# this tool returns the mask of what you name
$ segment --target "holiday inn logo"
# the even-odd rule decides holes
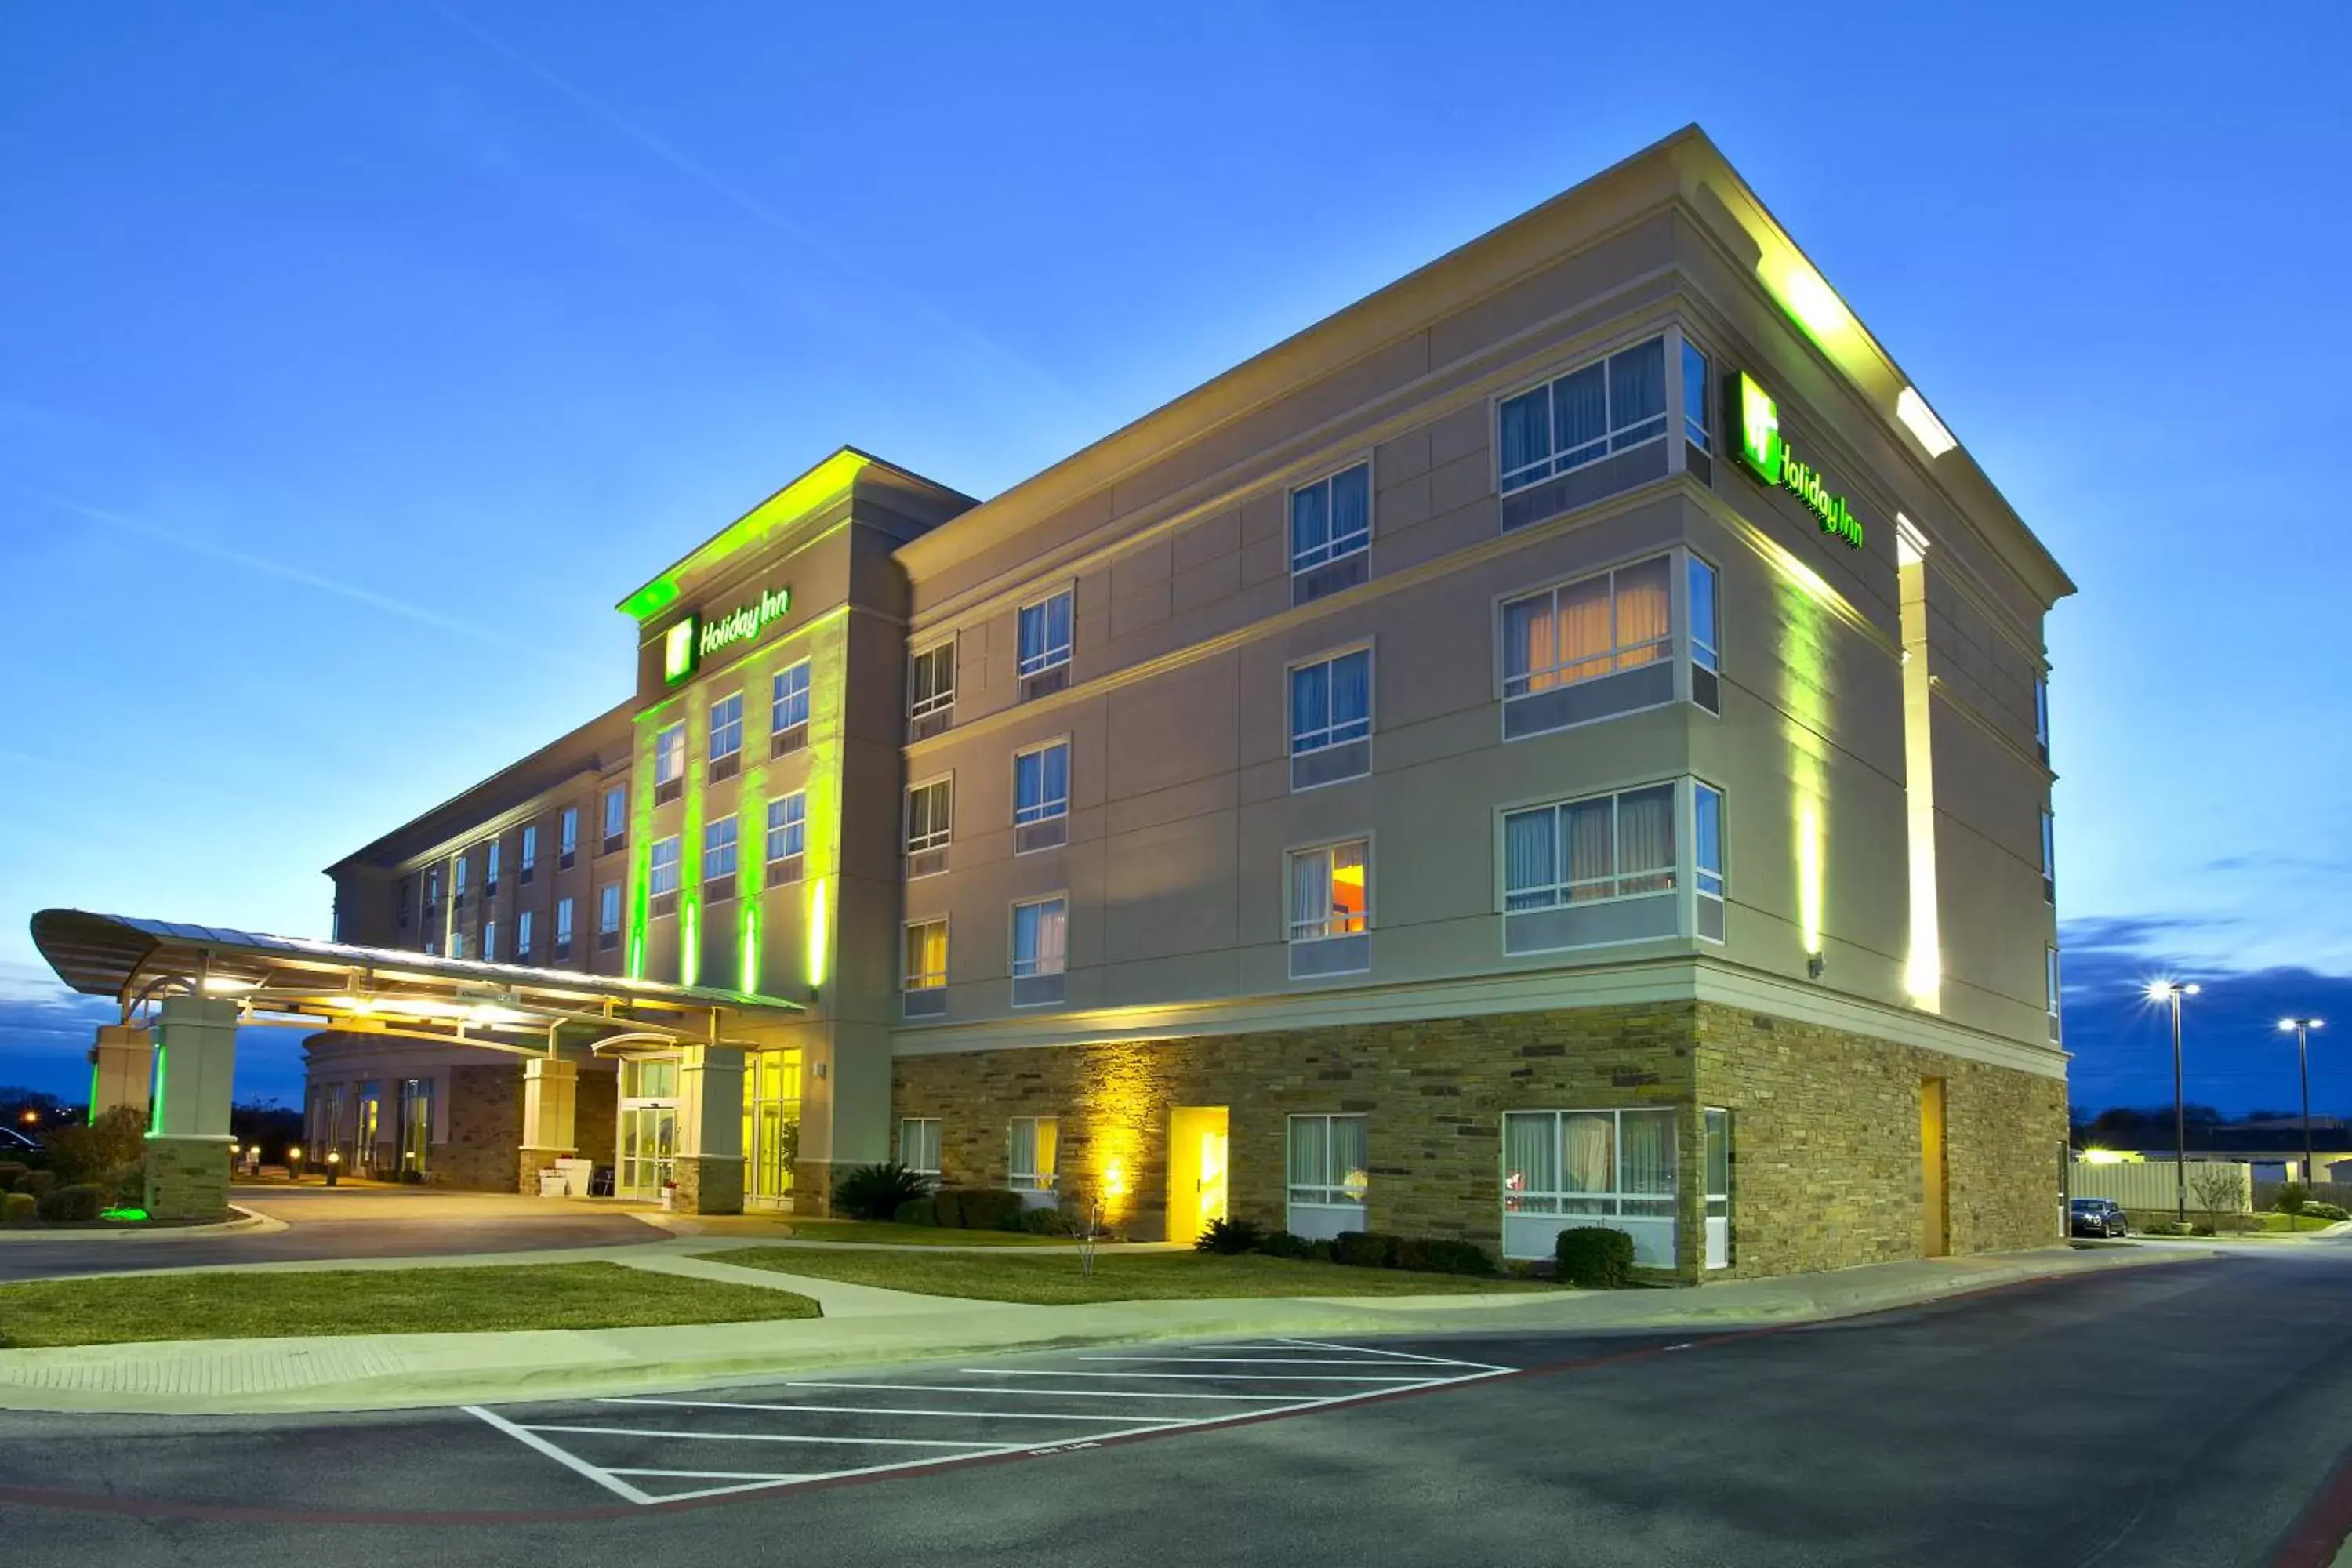
[[[1846,498],[1830,490],[1818,471],[1790,451],[1780,427],[1776,403],[1751,376],[1740,371],[1728,377],[1726,384],[1727,423],[1738,431],[1740,464],[1761,482],[1794,493],[1816,515],[1822,530],[1857,550],[1864,543],[1864,529]]]
[[[735,644],[752,640],[790,612],[790,587],[761,591],[759,596],[712,620],[692,614],[673,624],[663,635],[663,670],[665,684],[675,685],[690,677],[705,657]]]

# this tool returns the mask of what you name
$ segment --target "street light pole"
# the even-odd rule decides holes
[[[2194,982],[2184,984],[2175,981],[2151,981],[2146,992],[2150,1000],[2169,1003],[2175,1092],[2177,1224],[2186,1227],[2186,1184],[2185,1110],[2181,1040],[2181,1001],[2184,994],[2196,994],[2201,988]]]
[[[2307,1188],[2315,1180],[2308,1087],[2307,1040],[2308,1030],[2324,1026],[2324,1020],[2316,1017],[2290,1017],[2281,1019],[2278,1026],[2282,1031],[2292,1030],[2296,1034],[2302,1102],[2302,1120],[2305,1147],[2304,1183]]]

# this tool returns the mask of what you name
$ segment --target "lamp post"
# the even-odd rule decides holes
[[[2297,1037],[2299,1074],[2301,1082],[2302,1115],[2305,1152],[2303,1176],[2306,1188],[2315,1180],[2308,1092],[2307,1037],[2309,1030],[2324,1026],[2324,1020],[2317,1017],[2296,1016],[2280,1019],[2278,1026],[2283,1032],[2292,1030]]]
[[[2201,987],[2197,984],[2161,979],[2148,984],[2146,994],[2150,1001],[2169,1005],[2172,1052],[2175,1089],[2177,1224],[2186,1226],[2185,1121],[2181,1041],[2181,997],[2198,994]]]

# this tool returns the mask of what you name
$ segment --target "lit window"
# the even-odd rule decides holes
[[[940,779],[909,788],[907,792],[906,824],[906,851],[911,856],[945,847],[950,843],[951,826],[951,780]]]
[[[908,686],[908,718],[918,721],[952,708],[955,699],[955,644],[951,639],[911,656]]]
[[[1016,1191],[1053,1191],[1056,1183],[1058,1119],[1051,1117],[1013,1118],[1009,1123],[1007,1156],[1008,1185]]]
[[[1066,816],[1069,808],[1069,746],[1067,741],[1059,741],[1017,754],[1014,760],[1014,822],[1018,826]]]
[[[1572,904],[1668,892],[1675,886],[1675,785],[1667,784],[1511,813],[1504,817],[1505,909],[1511,913]]]
[[[1507,493],[1665,436],[1664,341],[1662,336],[1595,362],[1502,403],[1498,411],[1501,489]]]
[[[1504,1210],[1507,1215],[1674,1218],[1676,1189],[1675,1112],[1672,1109],[1508,1112],[1503,1117]]]
[[[940,1173],[940,1122],[935,1119],[902,1119],[898,1125],[898,1162],[917,1173],[936,1176]]]
[[[1509,601],[1503,608],[1505,701],[1671,658],[1670,557],[1661,556]]]
[[[1294,852],[1290,857],[1290,910],[1287,938],[1293,942],[1314,941],[1358,933],[1368,930],[1368,840],[1357,839]]]
[[[1370,649],[1359,649],[1319,662],[1296,667],[1289,673],[1290,711],[1290,749],[1293,756],[1368,738],[1371,715],[1371,665]]]
[[[1067,588],[1040,602],[1022,607],[1018,612],[1017,646],[1019,675],[1025,682],[1067,664],[1071,658],[1073,637],[1073,592]]]
[[[1309,1114],[1288,1117],[1287,1199],[1294,1205],[1362,1207],[1369,1189],[1365,1116]]]
[[[806,797],[804,792],[795,792],[768,804],[766,823],[765,858],[772,868],[782,863],[801,860],[805,849]],[[770,881],[783,879],[772,875]]]
[[[782,733],[809,722],[811,708],[811,665],[809,660],[802,660],[774,674],[772,685],[772,732]]]
[[[905,929],[904,963],[901,986],[908,991],[938,990],[945,985],[948,952],[948,927],[944,919],[908,923]]]
[[[1058,897],[1015,905],[1013,913],[1013,972],[1015,979],[1063,973],[1066,966],[1066,907],[1065,899]]]
[[[1290,568],[1294,575],[1368,549],[1370,532],[1370,464],[1365,461],[1290,493]]]
[[[1685,338],[1682,345],[1685,437],[1690,445],[1702,451],[1710,450],[1709,427],[1709,373],[1706,356]]]
[[[714,766],[723,759],[739,753],[741,748],[743,702],[741,694],[737,692],[721,699],[709,706],[708,733],[709,737],[708,756]]]
[[[678,798],[682,792],[687,750],[685,723],[681,721],[664,729],[657,735],[655,746],[655,803],[661,805]]]

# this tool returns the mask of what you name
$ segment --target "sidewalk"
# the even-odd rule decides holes
[[[712,1248],[708,1237],[683,1244],[529,1254],[531,1262],[590,1259],[791,1290],[817,1299],[828,1315],[819,1320],[590,1331],[326,1336],[264,1340],[175,1342],[0,1351],[0,1409],[194,1415],[385,1409],[642,1393],[765,1380],[800,1370],[1122,1342],[1265,1335],[1319,1336],[1490,1331],[1597,1331],[1805,1322],[1908,1306],[2019,1281],[2189,1261],[2193,1252],[2067,1248],[1879,1265],[1827,1274],[1721,1284],[1695,1289],[1424,1297],[1155,1300],[1048,1307],[929,1297],[746,1268],[686,1255]],[[478,1266],[514,1261],[508,1254],[259,1266],[280,1269]]]

